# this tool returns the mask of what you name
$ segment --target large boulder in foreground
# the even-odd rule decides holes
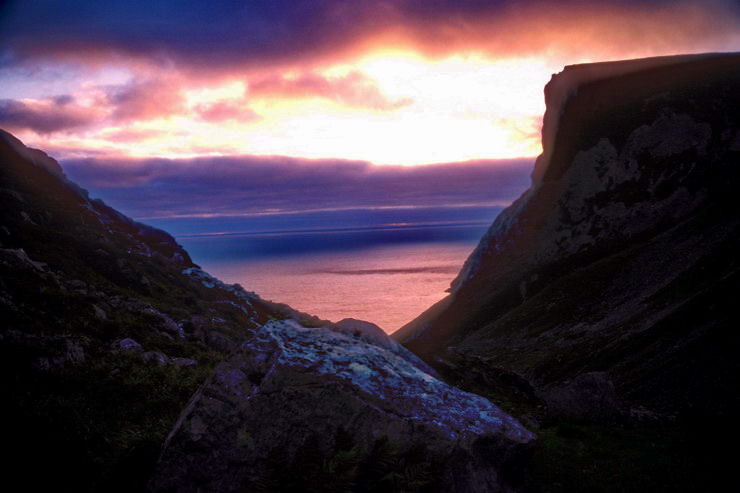
[[[268,322],[228,360],[218,365],[209,379],[187,405],[166,443],[151,488],[156,491],[250,491],[262,489],[281,463],[284,479],[291,474],[297,478],[307,471],[290,471],[291,465],[326,470],[334,479],[353,470],[346,484],[355,490],[364,490],[363,482],[373,482],[373,470],[396,457],[398,464],[420,462],[415,470],[434,463],[433,470],[416,482],[417,487],[433,484],[442,491],[471,492],[511,491],[511,470],[517,470],[535,436],[488,400],[450,386],[426,373],[413,359],[386,349],[376,336],[372,341],[361,331],[350,331],[342,327],[305,328],[292,321]],[[409,475],[407,468],[395,476]],[[420,449],[424,460],[418,460]]]

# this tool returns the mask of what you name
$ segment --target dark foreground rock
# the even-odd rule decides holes
[[[616,423],[626,418],[628,413],[624,405],[618,397],[612,380],[606,372],[588,372],[580,375],[572,380],[561,385],[542,392],[542,398],[546,402],[549,419],[583,422],[604,423]]]
[[[193,397],[168,438],[150,489],[154,491],[253,491],[263,486],[277,460],[293,463],[316,459],[305,449],[324,459],[315,466],[324,469],[336,459],[338,437],[345,437],[347,453],[354,454],[356,474],[346,482],[352,489],[361,491],[372,478],[363,474],[363,463],[372,462],[380,444],[393,444],[399,457],[423,448],[424,464],[437,464],[424,484],[434,484],[438,491],[475,492],[511,491],[512,471],[519,470],[535,436],[488,400],[450,386],[426,373],[423,364],[384,347],[386,342],[376,334],[374,340],[352,323],[322,328],[305,328],[292,321],[267,323],[228,360],[218,365],[208,382]]]

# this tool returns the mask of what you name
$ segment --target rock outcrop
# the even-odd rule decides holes
[[[365,321],[347,318],[330,325],[331,330],[350,336],[357,338],[369,344],[374,345],[389,351],[406,360],[426,373],[433,376],[438,377],[436,371],[415,355],[400,344],[389,337],[388,334],[375,324]]]
[[[736,406],[736,399],[727,395],[726,389],[736,386],[740,369],[730,348],[738,344],[738,316],[730,294],[740,287],[737,256],[740,220],[735,211],[735,191],[740,181],[740,54],[721,54],[567,67],[553,78],[546,89],[549,118],[543,130],[544,153],[538,160],[531,187],[496,219],[452,285],[451,295],[393,336],[420,356],[446,359],[447,347],[486,358],[493,364],[525,376],[538,388],[559,387],[587,372],[608,372],[620,396],[672,414],[688,406]]]
[[[605,372],[592,372],[582,374],[562,385],[548,389],[542,396],[547,408],[548,418],[554,420],[576,422],[617,423],[626,419],[626,412],[616,393],[612,380]]]
[[[335,436],[347,432],[359,464],[370,459],[374,445],[385,439],[396,446],[401,455],[422,444],[429,461],[440,465],[432,476],[441,491],[472,492],[509,491],[511,477],[507,476],[515,463],[525,456],[534,435],[488,400],[452,387],[425,372],[426,365],[395,347],[395,343],[370,324],[350,320],[323,328],[305,328],[292,321],[267,323],[229,359],[216,367],[213,375],[189,403],[167,441],[151,488],[155,491],[256,491],[269,472],[270,460],[276,451],[291,462],[305,443],[314,439],[317,452],[328,460],[334,452]],[[364,481],[359,473],[355,481]]]

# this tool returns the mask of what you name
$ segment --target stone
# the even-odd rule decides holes
[[[346,318],[328,327],[333,331],[344,334],[390,351],[402,357],[426,373],[438,377],[437,372],[415,355],[409,351],[400,344],[392,339],[378,326],[370,322],[350,318]]]
[[[27,254],[24,249],[0,249],[0,263],[7,266],[23,270],[31,269],[40,272],[46,272],[46,264],[42,262],[33,261]]]
[[[39,338],[40,341],[51,351],[50,355],[35,358],[32,362],[32,368],[37,371],[43,372],[57,370],[64,368],[70,364],[75,364],[84,363],[85,359],[85,354],[83,345],[84,341],[78,340],[74,338],[63,336],[59,337],[52,336]]]
[[[78,280],[71,280],[65,283],[67,288],[72,291],[83,295],[88,293],[88,285],[84,281]]]
[[[227,355],[233,352],[237,346],[235,342],[228,337],[217,331],[211,331],[207,333],[205,344],[210,348],[223,354]]]
[[[32,225],[37,225],[32,219],[28,213],[24,211],[21,211],[20,214],[23,220],[28,223]]]
[[[163,353],[154,351],[147,351],[149,352],[144,352],[140,354],[141,359],[148,362],[152,362],[158,364],[156,365],[165,366],[170,363],[170,358]]]
[[[170,359],[170,363],[174,366],[179,368],[183,368],[197,366],[197,361],[192,359],[178,357]]]
[[[107,314],[105,310],[104,310],[100,307],[96,305],[93,305],[93,308],[95,316],[100,320],[106,320],[107,318]]]
[[[166,333],[178,338],[185,338],[185,333],[182,327],[168,315],[150,306],[146,306],[142,308],[143,311],[152,315],[157,319],[155,327],[160,333],[164,334]]]
[[[76,340],[71,338],[67,338],[65,342],[66,349],[63,356],[65,362],[80,363],[85,362],[85,354],[83,344]]]
[[[26,333],[14,330],[10,330],[5,332],[0,342],[15,344],[19,344],[27,349],[32,348],[38,355],[31,360],[31,367],[36,371],[44,372],[62,369],[69,365],[85,363],[86,358],[85,349],[89,344],[89,338],[73,335],[47,336]]]
[[[373,445],[384,438],[406,449],[423,443],[440,465],[437,471],[444,491],[471,492],[511,491],[507,471],[531,450],[534,435],[488,400],[452,387],[425,372],[401,355],[330,327],[306,328],[291,320],[267,323],[228,359],[217,366],[209,379],[192,398],[167,439],[150,488],[154,491],[194,492],[199,491],[250,491],[263,473],[270,454],[276,450],[289,456],[294,456],[302,443],[314,438],[320,451],[327,451],[340,429],[348,431],[365,459]]]
[[[542,392],[542,396],[547,406],[548,417],[552,419],[578,422],[607,423],[619,421],[626,415],[625,407],[618,397],[612,380],[606,372],[589,372],[580,375],[564,384]]]
[[[129,352],[133,352],[137,353],[142,352],[142,346],[136,341],[130,338],[127,338],[114,342],[111,347],[112,351],[118,353]]]

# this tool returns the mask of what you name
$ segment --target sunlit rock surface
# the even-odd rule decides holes
[[[562,115],[570,98],[577,95],[580,88],[585,85],[592,82],[626,75],[655,68],[711,58],[717,54],[697,54],[693,55],[684,55],[664,56],[627,60],[583,64],[566,66],[560,73],[554,74],[545,88],[545,99],[547,107],[543,120],[542,136],[543,152],[538,158],[532,176],[533,185],[539,184],[543,178],[552,156]]]
[[[508,491],[507,465],[527,452],[534,435],[486,399],[449,386],[424,371],[422,365],[377,338],[385,334],[373,330],[372,341],[357,321],[346,321],[337,327],[305,328],[292,321],[267,323],[227,361],[218,365],[212,377],[193,398],[181,416],[166,445],[152,487],[156,491],[246,491],[259,482],[269,456],[277,449],[290,456],[310,437],[317,438],[321,450],[328,450],[339,429],[349,432],[363,454],[367,454],[374,444],[385,437],[403,449],[422,443],[444,467],[438,472],[446,491]]]
[[[342,334],[348,335],[367,343],[385,349],[406,360],[424,372],[435,377],[438,376],[435,370],[400,344],[389,337],[387,333],[378,326],[370,322],[358,320],[350,318],[346,318],[328,327],[332,330]]]

